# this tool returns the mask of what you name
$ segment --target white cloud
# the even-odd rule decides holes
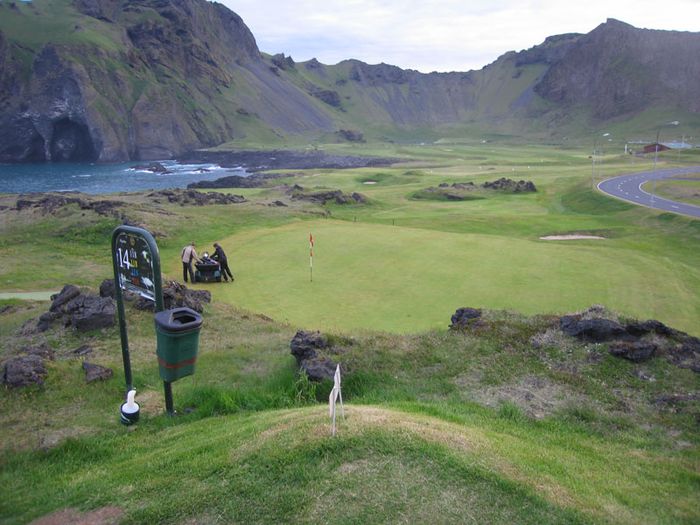
[[[587,0],[583,2],[566,2],[559,0],[422,0],[219,0],[241,16],[255,36],[261,50],[270,53],[282,52],[300,61],[316,58],[325,64],[333,64],[345,59],[356,58],[369,63],[383,62],[426,72],[479,69],[507,51],[525,49],[541,43],[547,36],[571,32],[587,33],[608,18],[616,18],[638,27],[679,30],[700,31],[700,0],[674,0],[661,5],[655,0]]]

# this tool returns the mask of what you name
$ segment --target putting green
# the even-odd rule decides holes
[[[290,323],[294,327],[340,331],[374,329],[395,332],[416,332],[424,329],[447,326],[454,311],[463,306],[516,310],[527,314],[572,311],[598,303],[623,313],[643,318],[656,318],[679,328],[695,332],[699,306],[697,294],[700,270],[626,249],[613,239],[556,242],[474,234],[463,234],[362,223],[321,220],[246,232],[220,241],[229,255],[236,280],[233,284],[215,283],[197,286],[211,290],[214,298]],[[313,279],[310,283],[308,236],[311,231],[315,239]]]

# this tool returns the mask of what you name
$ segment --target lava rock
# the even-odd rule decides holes
[[[47,371],[44,365],[44,360],[38,355],[27,355],[12,358],[5,362],[2,377],[2,383],[12,388],[23,387],[33,385],[42,385],[47,375]]]
[[[482,186],[487,189],[516,193],[529,192],[536,192],[537,190],[534,184],[530,181],[521,180],[517,182],[508,178],[502,178],[491,182],[485,182]]]
[[[291,352],[300,366],[303,361],[316,358],[317,354],[316,350],[327,349],[329,346],[327,338],[319,332],[298,331],[291,341],[290,346]]]
[[[450,329],[462,329],[474,326],[478,319],[480,319],[482,315],[482,310],[468,307],[463,307],[456,310],[455,314],[452,315]]]
[[[641,341],[630,342],[626,341],[620,341],[611,345],[609,350],[611,355],[629,360],[636,363],[647,361],[653,357],[657,349],[657,345],[651,342]]]
[[[99,289],[99,293],[100,297],[106,297],[115,298],[115,288],[114,279],[104,279],[100,285]]]
[[[310,380],[315,381],[321,381],[327,379],[332,380],[334,376],[337,364],[327,357],[318,355],[317,350],[329,350],[330,346],[327,338],[317,331],[316,332],[298,331],[290,342],[291,353],[295,358],[300,370],[305,373]]]
[[[86,376],[86,382],[89,383],[100,380],[106,380],[110,379],[113,375],[112,369],[96,364],[90,363],[85,360],[82,364],[82,368],[85,370]]]
[[[81,293],[80,289],[77,286],[68,284],[70,285],[65,285],[63,289],[57,294],[51,295],[52,303],[50,307],[50,311],[53,312],[61,311],[63,306],[80,295]]]
[[[622,338],[628,335],[624,328],[620,324],[615,321],[603,318],[589,319],[583,319],[577,315],[560,317],[560,327],[563,332],[568,335],[589,342],[604,342],[619,338]]]
[[[211,292],[204,290],[190,290],[186,286],[175,281],[170,281],[165,283],[163,290],[163,300],[165,309],[172,309],[178,307],[187,307],[192,309],[199,313],[204,312],[204,303],[211,303]],[[153,301],[140,297],[133,306],[140,310],[154,310],[154,305]]]
[[[83,296],[84,298],[79,307],[71,317],[71,324],[76,330],[81,332],[114,326],[115,322],[116,308],[113,300],[107,297]]]
[[[650,333],[654,333],[665,336],[671,336],[675,331],[658,320],[648,320],[641,322],[633,322],[629,323],[625,326],[625,330],[631,335],[638,337],[646,335]]]
[[[306,374],[309,380],[319,382],[325,380],[333,380],[337,364],[330,359],[325,357],[316,357],[318,358],[304,360],[300,365],[300,369]]]

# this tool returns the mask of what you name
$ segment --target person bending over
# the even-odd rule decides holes
[[[221,273],[225,281],[228,282],[228,276],[232,282],[234,277],[228,265],[227,261],[227,257],[223,249],[218,243],[214,243],[215,252],[212,257],[215,260],[219,262],[220,266]]]

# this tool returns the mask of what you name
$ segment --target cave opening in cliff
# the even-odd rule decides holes
[[[53,130],[50,148],[51,160],[55,162],[91,162],[97,160],[98,155],[91,136],[86,126],[67,118],[56,121],[53,125]]]

